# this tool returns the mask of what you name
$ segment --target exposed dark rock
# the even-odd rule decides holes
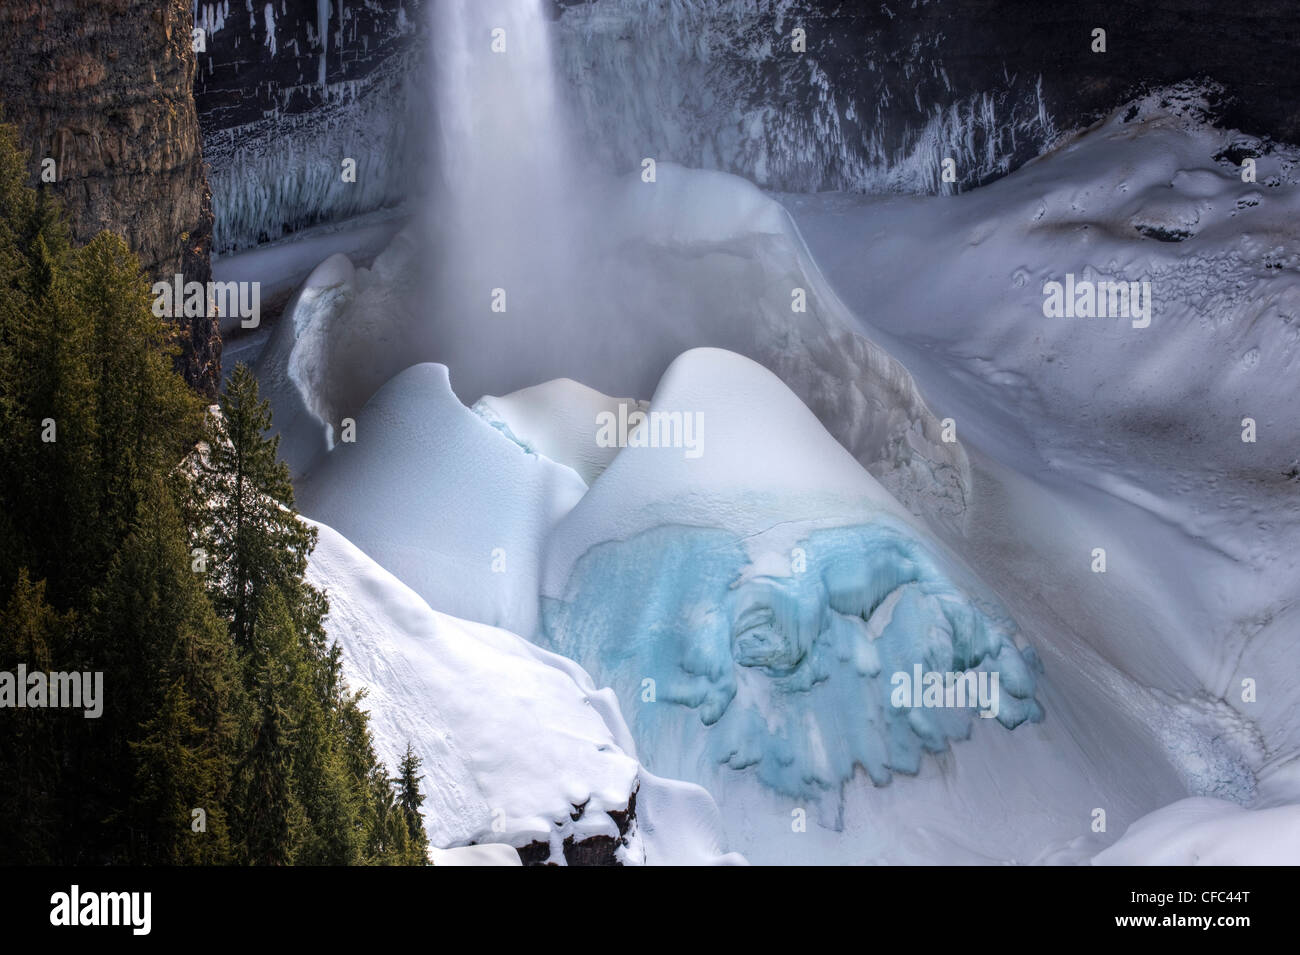
[[[943,191],[939,159],[954,157],[958,187],[977,185],[1010,171],[1040,151],[1057,134],[1089,123],[1140,93],[1183,80],[1213,80],[1225,91],[1215,106],[1221,123],[1278,140],[1300,142],[1300,73],[1293,68],[1300,41],[1300,8],[1288,0],[1263,0],[1225,14],[1222,5],[1205,0],[1089,0],[1063,4],[1029,0],[763,0],[650,6],[626,0],[553,0],[568,38],[569,76],[593,87],[583,95],[584,104],[615,103],[609,112],[636,113],[635,98],[650,88],[672,100],[669,110],[654,102],[632,121],[626,137],[610,136],[604,116],[589,120],[592,147],[628,169],[646,155],[736,172],[772,188],[791,190]],[[672,45],[681,61],[673,72],[654,64],[663,45]],[[791,51],[794,28],[806,30],[806,53]],[[1106,52],[1092,52],[1093,29],[1105,29]],[[623,103],[616,88],[625,81],[631,91]]]
[[[539,841],[533,841],[522,847],[517,847],[517,851],[524,866],[537,866],[557,863],[550,863],[550,846],[546,843]]]
[[[1143,236],[1163,242],[1181,242],[1191,237],[1192,233],[1187,230],[1148,225],[1136,225],[1135,227]]]
[[[562,849],[566,864],[576,866],[617,866],[622,864],[617,855],[619,848],[627,846],[636,820],[636,804],[637,792],[633,791],[625,810],[615,810],[607,813],[617,827],[618,837],[599,835],[578,841],[571,835],[563,840]],[[558,865],[552,860],[550,847],[546,842],[534,841],[516,849],[524,865]],[[587,803],[574,806],[575,812],[569,814],[572,821],[578,821],[585,813]]]
[[[563,851],[567,864],[573,866],[621,866],[615,855],[617,848],[623,844],[621,840],[606,836],[594,836],[577,843],[572,836],[564,840]]]

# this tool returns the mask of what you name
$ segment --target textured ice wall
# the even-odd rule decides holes
[[[195,3],[193,9],[196,27],[205,31],[205,50],[197,53],[194,92],[202,126],[214,211],[214,252],[226,253],[278,238],[286,232],[388,206],[406,198],[420,174],[425,155],[421,140],[428,100],[423,43],[423,0],[281,0],[275,3],[247,0]],[[343,159],[356,160],[355,181],[343,180]]]
[[[765,187],[791,191],[944,192],[1003,174],[1040,150],[1057,135],[1036,75],[992,75],[986,88],[956,93],[943,61],[946,38],[941,24],[914,12],[908,26],[893,24],[894,16],[878,17],[887,27],[845,16],[837,19],[800,0],[603,0],[567,6],[559,22],[561,69],[586,126],[589,149],[613,169],[631,169],[645,156],[737,173]],[[792,51],[792,29],[807,30],[806,53]],[[956,184],[941,181],[943,159],[955,160]]]
[[[595,548],[580,560],[562,599],[546,602],[544,625],[554,650],[577,661],[613,687],[631,721],[645,764],[658,772],[694,774],[693,758],[701,757],[706,766],[753,772],[765,785],[785,795],[817,797],[836,793],[861,765],[876,785],[888,784],[894,772],[917,773],[923,753],[943,752],[951,740],[967,738],[977,706],[945,707],[894,706],[895,673],[987,671],[999,674],[996,719],[1009,729],[1042,715],[1034,694],[1034,654],[1014,646],[1014,625],[978,608],[952,584],[913,533],[885,523],[818,530],[796,540],[808,566],[792,570],[785,549],[767,551],[722,530],[667,526]],[[783,562],[785,574],[761,572]]]
[[[424,167],[420,139],[414,132],[413,111],[426,101],[408,71],[418,61],[410,57],[395,60],[363,79],[328,86],[323,104],[308,113],[274,112],[251,124],[208,132],[203,146],[214,200],[214,249],[220,253],[246,248],[317,223],[335,221],[406,200]],[[343,181],[343,160],[355,160],[355,181]],[[294,93],[288,89],[282,94],[286,102]]]
[[[894,772],[916,773],[924,751],[937,752],[970,732],[971,707],[894,704],[895,674],[997,671],[1000,689],[990,712],[1007,728],[1041,715],[1034,694],[1036,657],[1017,648],[1017,629],[979,585],[818,422],[810,410],[774,374],[738,354],[703,347],[683,353],[666,371],[650,405],[650,414],[695,416],[702,437],[695,457],[683,448],[628,442],[573,509],[550,531],[544,556],[542,629],[554,650],[575,660],[616,691],[648,768],[709,786],[723,768],[750,773],[769,789],[786,795],[835,798],[860,765],[877,784],[887,783]]]

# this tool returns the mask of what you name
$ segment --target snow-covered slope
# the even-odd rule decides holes
[[[356,418],[355,440],[341,442],[299,486],[298,501],[303,514],[330,524],[442,612],[503,627],[531,638],[536,628],[540,551],[546,533],[582,496],[587,487],[573,470],[528,452],[464,406],[452,391],[446,367],[424,363],[407,369],[383,386]]]
[[[1094,857],[1091,863],[1098,865],[1261,865],[1293,864],[1300,859],[1300,805],[1289,805],[1252,811],[1230,802],[1200,797],[1180,801],[1144,817],[1133,824],[1117,842]]]
[[[1192,99],[1181,103],[1177,91],[1154,96],[996,184],[957,198],[867,203],[790,201],[835,287],[921,378],[936,405],[953,416],[964,442],[979,446],[987,474],[981,483],[996,500],[1014,492],[1015,479],[987,473],[1000,465],[1029,478],[1058,511],[1047,526],[1035,527],[1022,514],[1005,515],[997,531],[1032,543],[1034,558],[1084,570],[1061,575],[1054,615],[1086,631],[1086,642],[1136,680],[1187,697],[1206,692],[1272,733],[1297,741],[1297,681],[1276,682],[1253,704],[1241,705],[1240,680],[1252,676],[1262,683],[1279,658],[1269,645],[1294,638],[1300,583],[1295,544],[1300,517],[1300,419],[1292,414],[1300,365],[1297,155],[1201,124]],[[1149,328],[1123,318],[1045,317],[1045,287],[1066,278],[1149,282],[1153,306]],[[1009,581],[1023,572],[1004,542],[978,560]],[[987,522],[1008,506],[993,499],[968,550],[991,544]],[[923,254],[944,265],[936,272],[912,273],[901,266]],[[1258,154],[1256,183],[1243,182],[1237,156]],[[1094,546],[1108,550],[1107,574],[1088,571]],[[1121,611],[1129,625],[1100,616],[1099,605]],[[1077,594],[1079,611],[1062,612]]]
[[[421,598],[327,525],[314,524],[320,534],[307,577],[330,598],[327,634],[341,645],[350,686],[365,689],[378,753],[388,766],[395,766],[408,741],[423,761],[424,820],[433,847],[441,849],[481,842],[549,846],[552,861],[561,862],[586,840],[608,845],[621,861],[683,864],[739,860],[721,852],[715,808],[703,789],[655,777],[639,768],[635,750],[610,690],[597,690],[581,668],[506,631],[433,612]]]
[[[1041,698],[1052,722],[1051,682],[1063,681],[1095,726],[1069,729],[1092,737],[1103,714],[1140,722],[1177,771],[1184,793],[1263,807],[1300,802],[1293,778],[1300,763],[1300,686],[1293,657],[1300,601],[1300,420],[1293,415],[1300,360],[1296,153],[1203,123],[1195,89],[1156,92],[997,183],[958,197],[880,201],[835,197],[785,197],[831,283],[878,337],[911,368],[938,413],[951,415],[972,459],[974,503],[967,535],[943,534],[998,592],[1044,659],[1049,689]],[[1047,317],[1048,282],[1149,281],[1152,317]],[[1094,853],[1135,821],[1098,797],[1109,816],[1108,834],[1091,834],[1085,815],[1073,824]],[[1168,821],[1191,818],[1174,810],[1126,844],[1123,858],[1164,857],[1151,848]],[[1275,842],[1275,861],[1296,861],[1283,837]],[[1146,794],[1144,813],[1171,801]],[[1254,183],[1241,174],[1247,157],[1256,163]],[[1105,573],[1097,572],[1097,548],[1105,550]],[[935,266],[918,272],[909,265],[923,259]]]
[[[522,389],[505,396],[485,396],[475,403],[473,410],[523,447],[572,468],[589,485],[608,465],[620,449],[616,442],[598,442],[599,423],[604,415],[616,417],[648,409],[648,402],[625,398],[612,398],[571,379],[559,379]]]

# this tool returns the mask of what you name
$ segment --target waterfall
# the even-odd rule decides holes
[[[475,311],[489,303],[491,289],[505,289],[507,313],[518,307],[542,308],[565,271],[564,253],[576,233],[571,199],[576,163],[568,151],[568,127],[557,92],[548,18],[542,0],[432,0],[430,41],[436,115],[431,131],[430,151],[435,169],[432,228],[439,239],[443,307]]]

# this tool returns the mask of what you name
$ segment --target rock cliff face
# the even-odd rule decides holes
[[[1261,0],[1228,16],[1211,0],[1076,0],[1067,4],[1028,0],[577,0],[552,0],[559,15],[560,59],[587,126],[589,149],[608,164],[632,170],[644,155],[738,173],[766,187],[795,191],[846,189],[870,192],[933,192],[973,186],[1005,174],[1041,151],[1058,133],[1087,124],[1148,87],[1207,78],[1223,87],[1222,121],[1253,133],[1293,142],[1300,140],[1300,75],[1293,66],[1300,30],[1300,11],[1291,0]],[[1094,52],[1094,29],[1105,29],[1105,52]],[[955,183],[943,182],[945,158],[952,158]],[[803,30],[803,52],[795,51],[795,30]]]
[[[203,165],[201,135],[192,95],[194,60],[191,50],[191,11],[185,0],[8,0],[0,5],[0,96],[4,120],[15,125],[31,156],[31,179],[39,184],[43,159],[54,159],[57,181],[49,186],[63,199],[76,240],[84,242],[106,229],[123,235],[152,277],[170,277],[179,272],[188,280],[206,282],[210,276],[211,203]],[[212,394],[219,370],[220,342],[215,319],[185,319],[182,370],[193,386]]]

